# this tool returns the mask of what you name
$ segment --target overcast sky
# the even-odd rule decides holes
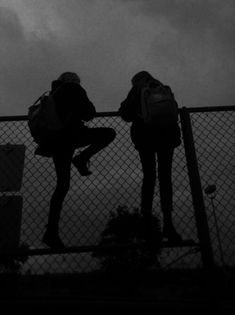
[[[50,88],[51,81],[65,71],[75,71],[81,76],[82,82],[98,111],[116,111],[130,89],[130,79],[139,70],[148,70],[156,77],[172,87],[180,106],[194,106],[231,105],[235,104],[235,0],[69,0],[0,0],[0,115],[24,115],[31,104],[41,93]]]

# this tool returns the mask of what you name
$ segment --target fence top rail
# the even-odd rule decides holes
[[[235,111],[235,105],[227,105],[225,106],[219,106],[199,107],[186,107],[179,108],[179,112],[180,112],[182,108],[188,109],[186,110],[191,113],[198,112],[208,112],[227,111]],[[28,120],[28,116],[26,115],[18,115],[14,116],[0,116],[0,122],[7,121],[24,121]],[[96,117],[118,117],[119,115],[120,114],[116,111],[111,111],[113,112],[100,112],[96,113]]]
[[[188,112],[194,113],[192,112],[210,112],[227,111],[235,111],[235,105],[227,105],[225,106],[215,106],[199,107],[193,107],[187,108],[189,107],[182,107],[185,108],[189,111]],[[179,110],[181,110],[180,108]]]
[[[28,120],[28,116],[26,115],[19,115],[15,116],[0,116],[0,122],[3,121],[24,121]],[[119,113],[115,111],[111,112],[100,112],[96,113],[96,117],[113,117],[117,116],[118,118],[119,114]]]

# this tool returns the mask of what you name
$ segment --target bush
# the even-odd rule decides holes
[[[101,271],[109,272],[117,274],[120,273],[133,273],[147,271],[147,270],[159,267],[159,257],[161,249],[161,242],[162,238],[159,219],[156,217],[152,217],[147,220],[139,213],[138,209],[134,209],[133,211],[129,211],[127,207],[123,206],[119,206],[116,211],[110,213],[110,218],[104,230],[101,234],[99,245],[108,247],[117,245],[119,246],[123,245],[124,246],[129,244],[132,248],[125,248],[94,252],[93,256],[99,259]]]
[[[27,261],[28,257],[28,256],[19,256],[12,257],[8,256],[0,257],[0,273],[12,273],[16,274],[20,273],[22,267],[25,262]],[[19,251],[24,251],[29,249],[29,247],[28,245],[23,243],[19,248]]]

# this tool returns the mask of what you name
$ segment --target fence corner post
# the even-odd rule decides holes
[[[214,269],[214,260],[213,253],[209,231],[208,222],[205,208],[200,176],[198,166],[196,152],[194,142],[193,134],[189,112],[187,108],[184,107],[179,110],[181,123],[183,140],[184,144],[186,160],[193,203],[195,217],[197,229],[198,236],[200,244],[202,260],[204,268],[208,270],[210,269]]]

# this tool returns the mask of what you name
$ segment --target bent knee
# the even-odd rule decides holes
[[[114,140],[116,136],[116,131],[112,128],[108,128],[107,133],[107,138],[108,138],[110,142]]]

